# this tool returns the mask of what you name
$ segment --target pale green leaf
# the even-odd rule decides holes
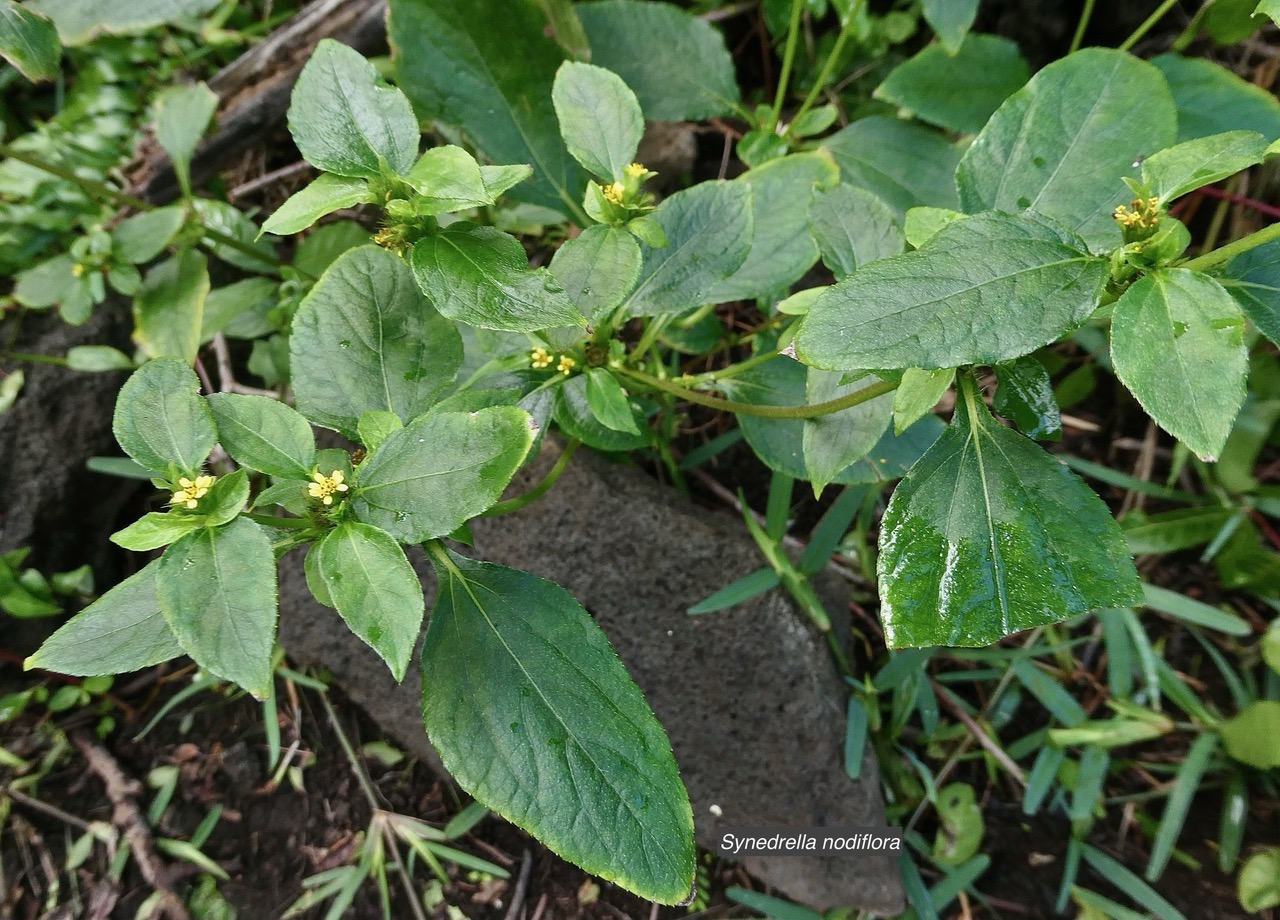
[[[135,329],[134,337],[145,356],[150,358],[177,357],[187,364],[194,363],[200,344],[205,300],[211,288],[205,255],[193,249],[185,249],[175,256],[152,268],[147,274],[133,305]]]
[[[835,187],[816,191],[809,217],[809,231],[819,248],[823,262],[833,273],[837,281],[849,276],[861,265],[901,254],[904,249],[904,237],[893,209],[872,193],[860,187],[842,184]]]
[[[1251,131],[1232,131],[1184,142],[1157,152],[1142,162],[1142,181],[1163,204],[1201,187],[1228,177],[1262,161],[1266,153],[1267,141],[1261,134]]]
[[[1242,867],[1237,882],[1237,895],[1241,905],[1247,911],[1253,913],[1271,909],[1280,906],[1280,847],[1272,846],[1261,850],[1250,856]],[[1273,11],[1269,15],[1276,17],[1278,13]]]
[[[644,130],[644,118],[635,96],[620,77],[605,68],[581,62],[566,62],[558,69],[553,87],[552,96],[561,132],[569,151],[580,164],[599,179],[622,181],[627,166],[633,162]]]
[[[154,104],[155,132],[157,140],[170,157],[184,193],[190,195],[190,168],[191,158],[218,105],[219,99],[203,82],[192,85],[167,88],[158,95]]]
[[[61,55],[61,49],[56,28],[51,21],[28,7],[19,5],[11,0],[3,0],[0,4],[0,55],[32,82],[50,80],[57,76]]]
[[[430,148],[418,160],[405,178],[421,197],[414,200],[414,209],[421,214],[433,214],[486,206],[494,204],[494,196],[487,188],[481,168],[474,158],[462,148],[452,145]]]
[[[937,34],[944,47],[953,55],[960,50],[963,42],[977,15],[979,0],[922,0],[922,11],[926,20]]]
[[[63,44],[70,46],[84,45],[99,34],[133,34],[171,22],[184,21],[193,27],[198,26],[198,18],[218,5],[218,0],[131,0],[127,2],[103,3],[99,0],[42,0],[27,5],[49,17],[55,24]]]
[[[893,410],[893,394],[885,394],[853,407],[804,420],[802,443],[805,468],[816,495],[852,463],[866,456],[876,445],[889,426]],[[807,401],[811,404],[829,401],[878,383],[879,379],[871,375],[849,384],[841,384],[842,373],[811,369],[807,376]]]
[[[204,515],[180,512],[160,513],[151,511],[127,527],[111,535],[111,541],[125,549],[136,552],[145,552],[166,546],[189,533],[204,526]]]
[[[291,196],[267,219],[262,228],[262,232],[280,235],[293,234],[311,226],[322,217],[334,211],[373,201],[367,179],[361,177],[351,178],[329,173],[324,173],[304,188]]]
[[[200,382],[193,370],[179,359],[163,358],[147,362],[126,381],[118,396],[113,419],[113,432],[118,442],[133,459],[150,470],[165,471],[172,465],[179,473],[190,474],[199,471],[216,442],[217,436],[212,414],[206,402],[199,396]]]
[[[1259,700],[1252,703],[1235,716],[1221,724],[1218,729],[1226,752],[1236,760],[1261,770],[1280,767],[1280,746],[1275,743],[1280,734],[1280,702],[1271,700]]]
[[[952,385],[955,375],[955,369],[924,370],[913,368],[904,371],[901,381],[893,395],[894,432],[899,435],[935,407]]]

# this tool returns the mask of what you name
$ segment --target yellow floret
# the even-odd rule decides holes
[[[210,475],[199,475],[194,480],[184,477],[179,479],[179,490],[172,492],[171,505],[182,505],[189,509],[196,509],[199,499],[205,496],[217,478]]]
[[[334,470],[328,477],[316,470],[311,478],[315,481],[308,484],[308,490],[311,497],[319,499],[326,506],[332,505],[335,493],[343,493],[348,491],[349,487],[344,481],[344,473],[340,470]]]
[[[544,347],[538,346],[532,349],[530,360],[533,368],[538,369],[542,369],[550,366],[552,359],[551,355]]]

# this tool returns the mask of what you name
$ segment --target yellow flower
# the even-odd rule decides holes
[[[625,168],[625,174],[632,178],[643,178],[648,172],[645,166],[637,162],[633,162]]]
[[[1160,217],[1159,200],[1156,196],[1145,199],[1135,199],[1128,205],[1121,205],[1114,210],[1113,218],[1124,227],[1130,229],[1150,229],[1156,226]]]
[[[80,263],[74,263],[71,270],[74,277],[82,277],[85,271],[85,266]]]
[[[215,481],[216,477],[209,475],[200,475],[193,480],[185,477],[179,479],[180,489],[173,492],[170,505],[183,505],[189,509],[196,509],[199,499],[205,496]]]
[[[558,372],[566,376],[570,374],[572,368],[576,366],[576,361],[571,357],[563,354],[560,358],[556,368]]]
[[[314,481],[308,484],[308,490],[311,497],[320,499],[324,505],[328,506],[333,503],[335,493],[343,493],[348,491],[349,487],[344,481],[344,473],[340,470],[334,470],[328,477],[316,470],[312,477]]]
[[[617,206],[622,206],[625,189],[625,185],[621,182],[615,182],[603,188],[603,195],[609,202]]]
[[[536,369],[542,369],[550,366],[552,359],[551,355],[544,347],[538,346],[532,349],[531,356],[531,366]]]

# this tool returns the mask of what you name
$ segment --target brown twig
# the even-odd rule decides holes
[[[127,777],[113,756],[103,747],[83,733],[74,733],[69,737],[84,757],[89,767],[104,783],[108,797],[113,805],[112,821],[129,842],[132,854],[144,879],[160,895],[162,911],[173,920],[190,920],[190,915],[182,900],[172,888],[173,872],[166,862],[156,854],[151,831],[136,800],[142,789],[138,781]]]
[[[521,913],[526,898],[532,865],[532,859],[530,853],[527,849],[523,851],[520,870],[513,896],[505,916],[505,920],[517,920]]]

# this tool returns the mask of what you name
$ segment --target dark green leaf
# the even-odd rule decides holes
[[[146,468],[165,472],[172,464],[180,473],[191,474],[200,469],[217,440],[213,417],[207,404],[199,395],[200,381],[190,367],[177,358],[162,358],[148,362],[132,375],[121,389],[114,412],[113,431],[117,440],[127,453]]]
[[[275,561],[270,542],[263,528],[241,517],[222,528],[203,529],[183,537],[168,548],[160,559],[156,577],[156,591],[164,616],[184,650],[203,668],[222,678],[238,684],[262,700],[271,693],[272,663],[277,617]]]
[[[1083,253],[1083,242],[1069,232],[1033,217],[990,212],[944,226],[923,249],[868,264],[823,294],[803,320],[796,340],[797,354],[808,364],[831,369],[906,368],[944,369],[970,364],[993,364],[1020,357],[1054,341],[1084,321],[1097,306],[1108,273],[1106,261]]]
[[[708,181],[671,195],[652,215],[669,243],[664,249],[642,245],[643,263],[638,284],[624,305],[628,314],[641,316],[684,312],[712,302],[712,295],[717,286],[741,267],[751,249],[754,237],[751,186],[744,182]]]
[[[580,203],[587,176],[568,152],[559,133],[551,96],[555,72],[567,55],[544,31],[547,17],[531,0],[392,0],[389,15],[389,34],[397,69],[398,82],[409,95],[420,117],[460,127],[489,160],[499,163],[526,163],[534,167],[533,180],[514,189],[513,197],[559,211],[569,217],[583,220]]]
[[[671,121],[698,120],[732,111],[739,98],[733,62],[720,33],[710,24],[671,4],[628,0],[603,0],[575,7],[591,47],[591,61],[619,75],[634,92],[647,119]]]
[[[893,397],[894,431],[899,435],[934,408],[950,388],[955,378],[955,369],[922,370],[913,368],[905,371]]]
[[[1061,412],[1054,397],[1051,378],[1044,366],[1032,355],[995,367],[998,385],[992,406],[997,414],[1011,421],[1029,438],[1040,440],[1059,440],[1061,436]]]
[[[1173,143],[1178,120],[1167,84],[1154,67],[1126,53],[1091,47],[1049,65],[1004,103],[973,142],[955,174],[961,201],[966,211],[1031,209],[1059,221],[1078,233],[1095,249],[1110,249],[1120,243],[1120,232],[1110,214],[1116,205],[1131,196],[1120,177],[1132,175],[1140,158]]]
[[[1103,502],[1079,479],[1026,438],[999,425],[989,414],[972,382],[963,384],[952,425],[896,488],[881,526],[878,570],[882,599],[881,615],[890,647],[941,645],[984,646],[1021,629],[1048,624],[1088,610],[1129,605],[1140,599],[1137,577],[1119,529]]]
[[[593,367],[586,372],[586,398],[591,411],[602,424],[611,429],[623,432],[640,433],[626,394],[617,380],[608,370],[598,367]]]
[[[210,289],[210,283],[205,255],[193,249],[187,249],[149,270],[133,305],[135,328],[134,337],[144,354],[149,358],[171,357],[180,358],[187,364],[193,363],[200,346],[204,304]]]
[[[823,141],[821,146],[832,154],[840,168],[842,182],[868,190],[894,209],[896,219],[901,221],[909,208],[922,206],[957,209],[958,203],[953,176],[960,158],[959,150],[939,132],[894,118],[873,116],[858,120]]]
[[[804,420],[802,442],[805,469],[816,496],[852,463],[866,456],[876,445],[889,426],[893,409],[893,394],[885,394],[854,407]],[[880,382],[876,377],[870,375],[853,383],[842,385],[840,373],[811,369],[807,375],[807,402],[814,404],[832,400]]]
[[[426,236],[413,247],[411,258],[413,273],[421,289],[435,295],[441,314],[480,328],[519,332],[530,332],[559,326],[582,325],[584,320],[551,273],[545,268],[531,269],[524,249],[515,238],[492,227],[459,224]]]
[[[751,187],[752,246],[741,266],[729,277],[715,285],[707,296],[715,303],[752,299],[785,290],[813,266],[820,253],[809,231],[810,210],[817,190],[831,187],[838,182],[839,172],[829,155],[820,151],[781,157],[748,172],[736,180]]]
[[[1280,343],[1280,241],[1273,241],[1247,251],[1233,258],[1227,263],[1222,283],[1235,298],[1250,319],[1266,337],[1274,343]]]
[[[1233,130],[1254,130],[1273,140],[1280,135],[1280,103],[1272,93],[1243,79],[1216,62],[1202,58],[1189,58],[1174,54],[1163,54],[1152,59],[1151,63],[1162,71],[1171,89],[1178,113],[1178,140],[1185,141]]]
[[[391,434],[361,464],[357,486],[353,491],[355,513],[360,520],[382,528],[403,543],[416,543],[446,535],[496,502],[527,454],[535,434],[530,415],[513,407],[494,407],[471,412],[434,412]]]
[[[624,228],[595,225],[560,246],[550,263],[550,271],[582,314],[592,320],[598,320],[620,305],[634,287],[640,275],[642,256],[640,246],[633,235]]]
[[[963,133],[977,133],[1007,98],[1026,84],[1030,76],[1029,67],[1013,41],[994,35],[969,34],[956,53],[939,43],[927,46],[912,58],[894,69],[874,93],[876,97],[908,110],[918,118],[946,129]]]
[[[586,375],[575,375],[564,381],[555,391],[556,397],[554,412],[555,422],[566,434],[597,450],[615,452],[634,450],[651,444],[653,440],[652,432],[646,427],[633,432],[612,429],[602,424],[592,410],[588,397],[588,381]],[[633,407],[633,418],[637,410]]]
[[[280,235],[293,234],[311,226],[322,217],[334,211],[373,201],[373,197],[367,180],[362,177],[351,178],[329,173],[325,173],[285,201],[263,224],[262,232]]]
[[[161,613],[156,594],[156,580],[159,563],[153,562],[109,591],[61,627],[23,664],[27,668],[38,668],[59,673],[83,676],[118,674],[139,670],[180,656],[183,652]]]
[[[239,465],[280,478],[309,479],[313,468],[315,452],[314,439],[310,426],[302,415],[277,400],[261,396],[219,393],[207,398],[215,418],[220,444]]]
[[[385,163],[394,173],[408,173],[418,155],[419,128],[407,98],[397,89],[385,85],[373,65],[355,50],[332,39],[324,39],[317,45],[293,89],[288,117],[289,127],[299,151],[312,164],[328,172],[348,177],[379,177]]]
[[[647,899],[672,904],[686,899],[692,889],[696,858],[691,809],[665,734],[596,623],[563,588],[528,574],[451,555],[435,561],[442,584],[423,647],[423,713],[427,731],[451,774],[477,801],[534,834],[564,858]],[[484,680],[477,680],[475,668],[483,666]]]
[[[842,184],[835,187],[816,191],[809,217],[809,231],[818,245],[823,261],[838,281],[850,275],[861,265],[901,254],[905,248],[903,234],[894,211],[879,198],[863,188]]]
[[[330,601],[356,635],[379,653],[397,681],[403,680],[421,628],[425,607],[422,587],[402,548],[388,533],[368,524],[345,522],[332,531],[316,546],[318,571]]]
[[[1129,288],[1114,307],[1111,354],[1117,376],[1130,389],[1152,418],[1204,460],[1211,461],[1221,454],[1233,422],[1244,401],[1248,354],[1243,342],[1244,322],[1239,308],[1229,294],[1211,277],[1185,269],[1163,269],[1150,273]]]
[[[623,180],[627,166],[633,162],[644,130],[644,118],[635,96],[620,77],[605,68],[579,62],[565,62],[558,70],[553,87],[552,96],[561,132],[569,151],[580,164],[595,176],[604,180]]]
[[[379,409],[393,412],[407,422],[427,411],[445,388],[452,384],[463,359],[461,340],[454,324],[438,314],[428,297],[422,294],[408,267],[393,253],[368,245],[347,251],[333,263],[303,302],[296,315],[289,343],[294,387],[299,411],[316,424],[336,429],[351,438],[356,438],[358,418],[366,411]]]
[[[57,75],[61,56],[61,49],[56,28],[49,19],[27,7],[21,6],[11,0],[3,0],[0,4],[0,55],[32,82],[52,79]]]
[[[923,0],[922,11],[926,20],[937,34],[942,44],[950,53],[954,54],[961,50],[963,42],[976,17],[980,0]]]

